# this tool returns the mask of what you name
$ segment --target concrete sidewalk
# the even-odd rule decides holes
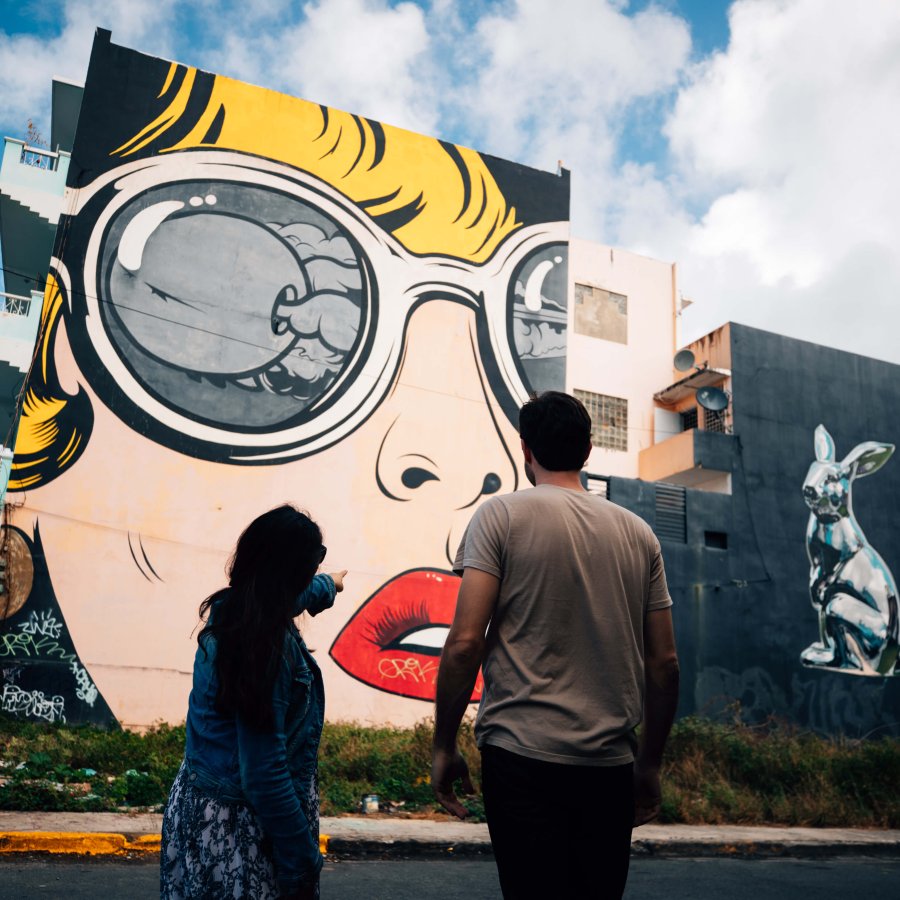
[[[643,855],[694,857],[724,856],[817,858],[852,855],[900,858],[900,830],[829,829],[722,826],[646,825],[634,831],[632,853]],[[60,854],[130,856],[159,853],[161,814],[75,813],[24,813],[0,811],[0,853],[56,853]],[[433,857],[442,858],[491,854],[487,825],[458,822],[370,816],[366,817],[326,817],[321,820],[322,850],[337,858]],[[560,851],[566,849],[563,828],[557,836]]]

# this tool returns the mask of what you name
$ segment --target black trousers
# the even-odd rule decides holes
[[[620,899],[627,879],[634,809],[632,764],[611,767],[566,765],[534,760],[487,744],[482,750],[482,790],[488,824],[503,895],[506,900],[603,898]]]

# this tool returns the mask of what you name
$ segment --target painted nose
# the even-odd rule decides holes
[[[518,477],[510,446],[515,435],[496,407],[477,349],[475,317],[473,311],[457,303],[433,302],[423,305],[410,319],[402,367],[390,403],[396,412],[381,442],[376,462],[376,478],[381,493],[398,502],[428,503],[435,514],[446,517],[460,511],[470,511],[484,497],[515,489]]]
[[[403,488],[408,490],[413,491],[432,481],[440,481],[440,477],[426,464],[434,462],[429,459],[414,459],[418,455],[413,454],[413,459],[408,461],[414,463],[403,469],[400,475],[400,482]],[[483,497],[499,492],[503,486],[503,481],[500,475],[495,472],[488,472],[484,477],[476,495],[459,509],[467,508]],[[394,499],[408,499],[395,496]],[[437,464],[433,464],[435,469]]]

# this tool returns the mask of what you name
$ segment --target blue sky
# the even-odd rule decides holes
[[[900,87],[900,2],[871,0],[858,9],[842,0],[426,0],[120,0],[23,0],[3,3],[0,34],[0,129],[18,136],[31,116],[48,135],[51,76],[83,81],[94,27],[108,27],[117,43],[311,99],[552,171],[560,159],[572,172],[572,234],[679,263],[679,287],[694,302],[682,318],[682,337],[689,341],[730,319],[900,363],[900,262],[894,245],[900,229],[900,118],[895,114]]]

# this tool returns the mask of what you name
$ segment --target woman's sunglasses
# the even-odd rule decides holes
[[[478,352],[496,398],[511,418],[534,391],[564,387],[567,307],[567,222],[532,225],[513,232],[486,263],[476,264],[441,255],[415,256],[329,185],[280,164],[225,151],[193,151],[129,163],[77,192],[62,258],[54,268],[69,297],[68,334],[80,366],[106,404],[135,429],[184,453],[224,462],[269,464],[313,454],[343,439],[369,417],[390,390],[401,362],[406,324],[416,307],[431,300],[447,300],[468,306],[476,312]]]

